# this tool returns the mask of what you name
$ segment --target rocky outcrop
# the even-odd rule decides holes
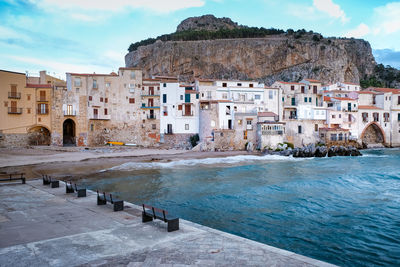
[[[136,51],[129,52],[125,58],[126,67],[139,67],[143,69],[145,76],[158,75],[166,75],[179,76],[181,80],[190,80],[194,78],[202,78],[258,80],[270,85],[277,80],[296,81],[305,78],[312,78],[321,80],[325,82],[333,82],[342,81],[358,83],[360,79],[367,75],[372,75],[376,64],[369,43],[363,40],[354,39],[321,38],[312,33],[295,34],[286,33],[259,38],[227,39],[192,41],[158,41],[152,44],[138,47]],[[190,29],[197,29],[193,19],[183,21],[177,30]]]
[[[223,17],[225,18],[216,18],[215,16],[211,15],[202,15],[204,16],[196,17],[191,17],[184,20],[177,26],[177,31],[175,32],[180,32],[190,30],[197,30],[216,31],[222,29],[229,29],[229,30],[233,29],[242,28],[238,24],[234,22],[229,18]]]
[[[275,155],[288,156],[292,155],[294,157],[304,158],[311,157],[318,157],[349,156],[362,156],[361,152],[356,148],[352,146],[345,147],[343,146],[333,146],[329,147],[323,146],[316,146],[313,144],[299,148],[293,148],[295,149],[288,148],[284,149],[270,150],[266,149],[263,153],[265,155]]]

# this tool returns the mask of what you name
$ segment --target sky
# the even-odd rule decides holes
[[[21,72],[28,72],[32,75],[38,75],[40,70],[47,70],[49,74],[65,79],[65,72],[102,73],[109,73],[125,66],[124,57],[130,44],[148,38],[174,32],[181,21],[188,17],[212,14],[218,17],[228,17],[239,24],[266,28],[291,29],[305,29],[320,33],[326,37],[348,37],[361,38],[370,42],[376,62],[400,68],[400,1],[370,0],[204,0],[54,0],[0,0],[0,69]]]

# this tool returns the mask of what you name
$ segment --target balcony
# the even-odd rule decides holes
[[[263,132],[262,130],[262,135],[283,135],[283,130],[264,130]]]
[[[141,93],[141,97],[160,97],[160,94],[155,94],[154,92],[150,92],[142,91]]]
[[[48,102],[48,99],[45,97],[38,97],[40,98],[36,101],[41,102]]]
[[[71,110],[67,111],[69,110],[64,110],[63,112],[65,117],[66,116],[76,116],[76,110],[71,111],[73,110]]]
[[[251,125],[246,125],[246,129],[249,130],[253,130],[253,126]]]
[[[8,92],[8,98],[11,99],[21,99],[21,93],[15,92]]]
[[[142,103],[142,104],[141,108],[144,109],[160,109],[160,107],[158,106],[146,106],[145,103]]]
[[[147,119],[156,119],[156,115],[147,115]]]
[[[22,114],[22,108],[13,107],[9,107],[8,110],[8,114]]]
[[[90,118],[90,120],[109,120],[111,119],[111,115],[101,115],[101,116],[97,114],[93,114]]]
[[[192,110],[189,114],[189,112],[182,113],[182,116],[193,116],[194,114]]]
[[[49,114],[49,109],[48,108],[46,109],[37,109],[37,114],[40,115],[45,115]]]

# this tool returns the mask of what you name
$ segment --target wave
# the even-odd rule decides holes
[[[216,158],[194,159],[189,159],[167,162],[129,162],[110,168],[102,170],[99,172],[112,171],[123,171],[141,169],[153,169],[172,168],[193,166],[204,165],[236,165],[242,163],[270,162],[273,161],[300,161],[313,158],[293,158],[292,156],[268,155],[263,156],[247,155],[241,155],[237,156],[223,157]]]

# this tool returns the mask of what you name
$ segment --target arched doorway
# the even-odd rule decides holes
[[[372,146],[376,144],[384,144],[385,142],[385,137],[384,133],[382,129],[377,123],[373,122],[366,126],[361,136],[362,141],[364,146]]]
[[[75,122],[71,119],[66,119],[63,124],[63,145],[66,146],[75,146],[76,142],[75,141]]]
[[[34,145],[32,146],[39,145],[50,145],[51,143],[51,135],[49,130],[45,127],[37,125],[33,127],[28,130],[29,140],[29,145]]]

